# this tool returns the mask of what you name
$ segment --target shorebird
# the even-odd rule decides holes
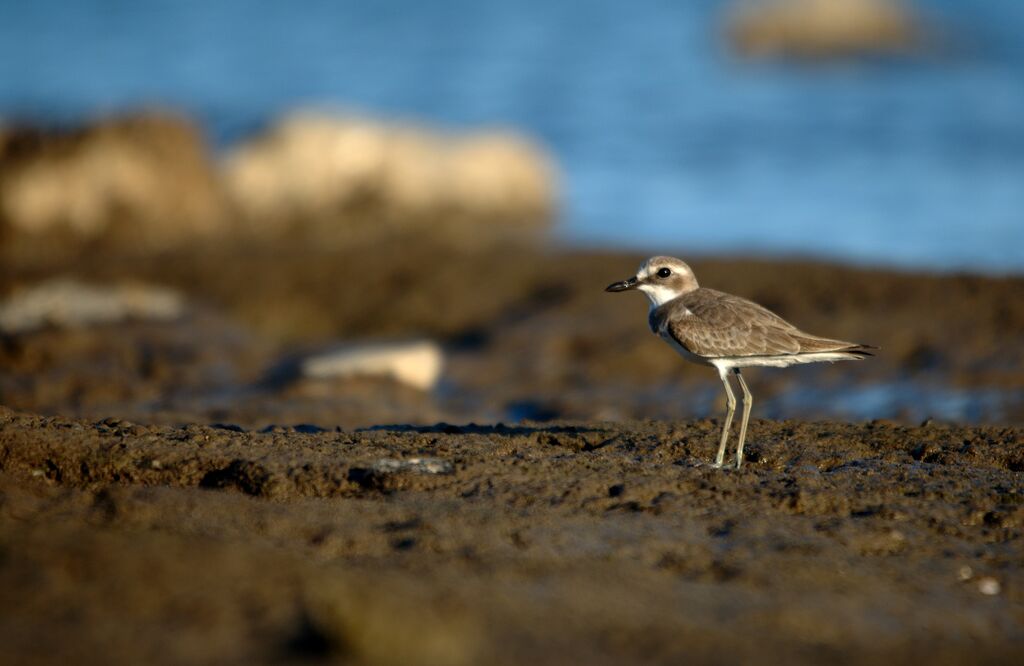
[[[694,273],[685,262],[672,257],[654,256],[642,263],[634,277],[611,284],[605,290],[609,292],[639,290],[646,294],[650,302],[648,321],[651,331],[660,337],[688,361],[716,368],[726,390],[727,410],[715,463],[716,468],[723,465],[728,437],[736,406],[736,399],[729,381],[729,374],[735,374],[743,393],[743,411],[736,455],[736,468],[742,465],[744,444],[752,403],[752,396],[741,373],[741,368],[753,366],[786,367],[796,364],[863,359],[873,355],[868,351],[876,347],[826,338],[805,333],[764,307],[744,298],[699,286]]]

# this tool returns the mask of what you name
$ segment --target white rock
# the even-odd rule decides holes
[[[170,320],[181,316],[185,310],[185,302],[181,295],[169,289],[138,284],[125,284],[113,286],[87,285],[67,278],[56,278],[16,292],[0,305],[0,331],[11,333],[24,333],[50,325],[60,327],[83,327],[92,325],[114,323],[128,319],[157,320]]]
[[[489,131],[452,135],[408,125],[302,111],[283,120],[269,132],[234,149],[224,160],[225,183],[236,206],[255,225],[251,230],[266,234],[283,233],[288,220],[294,217],[332,217],[347,206],[357,204],[372,196],[407,220],[411,217],[458,211],[474,216],[504,216],[528,227],[541,227],[550,220],[557,205],[557,176],[555,167],[543,150],[527,138],[508,131]]]
[[[398,343],[381,343],[352,345],[327,353],[307,358],[300,364],[303,377],[316,379],[341,378],[360,376],[378,376],[387,377],[421,390],[427,390],[433,387],[440,377],[443,366],[443,353],[437,343],[427,340]]]
[[[426,457],[422,458],[415,457],[407,459],[398,459],[386,458],[375,461],[371,466],[374,471],[383,473],[412,472],[424,474],[449,474],[454,470],[451,463],[443,459]]]
[[[1001,586],[998,580],[992,577],[984,577],[978,580],[978,589],[982,594],[990,596],[998,595],[1001,590]]]

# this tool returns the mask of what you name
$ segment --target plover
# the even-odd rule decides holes
[[[747,299],[699,286],[694,273],[685,262],[672,257],[656,256],[643,261],[634,277],[609,285],[605,291],[617,292],[637,289],[645,293],[650,301],[648,320],[651,330],[687,360],[716,368],[727,392],[727,410],[715,465],[722,466],[737,400],[728,380],[730,373],[734,373],[743,392],[743,411],[736,456],[736,468],[742,465],[744,444],[753,398],[739,369],[751,366],[786,367],[796,364],[863,359],[873,355],[868,351],[876,347],[820,337],[803,332],[773,312]]]

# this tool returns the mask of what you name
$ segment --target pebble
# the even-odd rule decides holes
[[[1001,591],[1001,586],[998,580],[992,577],[984,577],[978,580],[978,588],[981,593],[985,595],[992,596],[998,595]]]
[[[417,457],[406,459],[397,459],[387,458],[374,461],[371,466],[373,471],[382,473],[411,472],[426,474],[451,474],[454,466],[448,461],[442,459],[425,457],[421,458]]]

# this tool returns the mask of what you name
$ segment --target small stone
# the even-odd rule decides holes
[[[969,566],[965,565],[958,568],[958,577],[960,581],[966,581],[970,580],[973,576],[973,569]]]
[[[978,582],[978,588],[981,593],[990,596],[998,595],[1001,591],[1001,586],[998,580],[992,577],[983,577]]]
[[[26,333],[49,326],[61,328],[75,328],[120,322],[129,319],[165,321],[181,317],[186,311],[185,299],[176,292],[155,286],[136,284],[109,285],[105,286],[86,284],[65,278],[57,278],[20,290],[0,303],[0,331],[15,334]]]
[[[305,359],[300,366],[303,376],[312,379],[347,378],[361,376],[374,376],[389,377],[397,381],[421,390],[430,390],[440,378],[443,365],[443,352],[438,344],[429,340],[418,340],[401,343],[378,343],[356,344]]]
[[[453,465],[448,461],[436,458],[416,458],[405,459],[380,459],[371,464],[371,468],[374,472],[383,473],[411,472],[425,474],[450,474],[453,470]]]

